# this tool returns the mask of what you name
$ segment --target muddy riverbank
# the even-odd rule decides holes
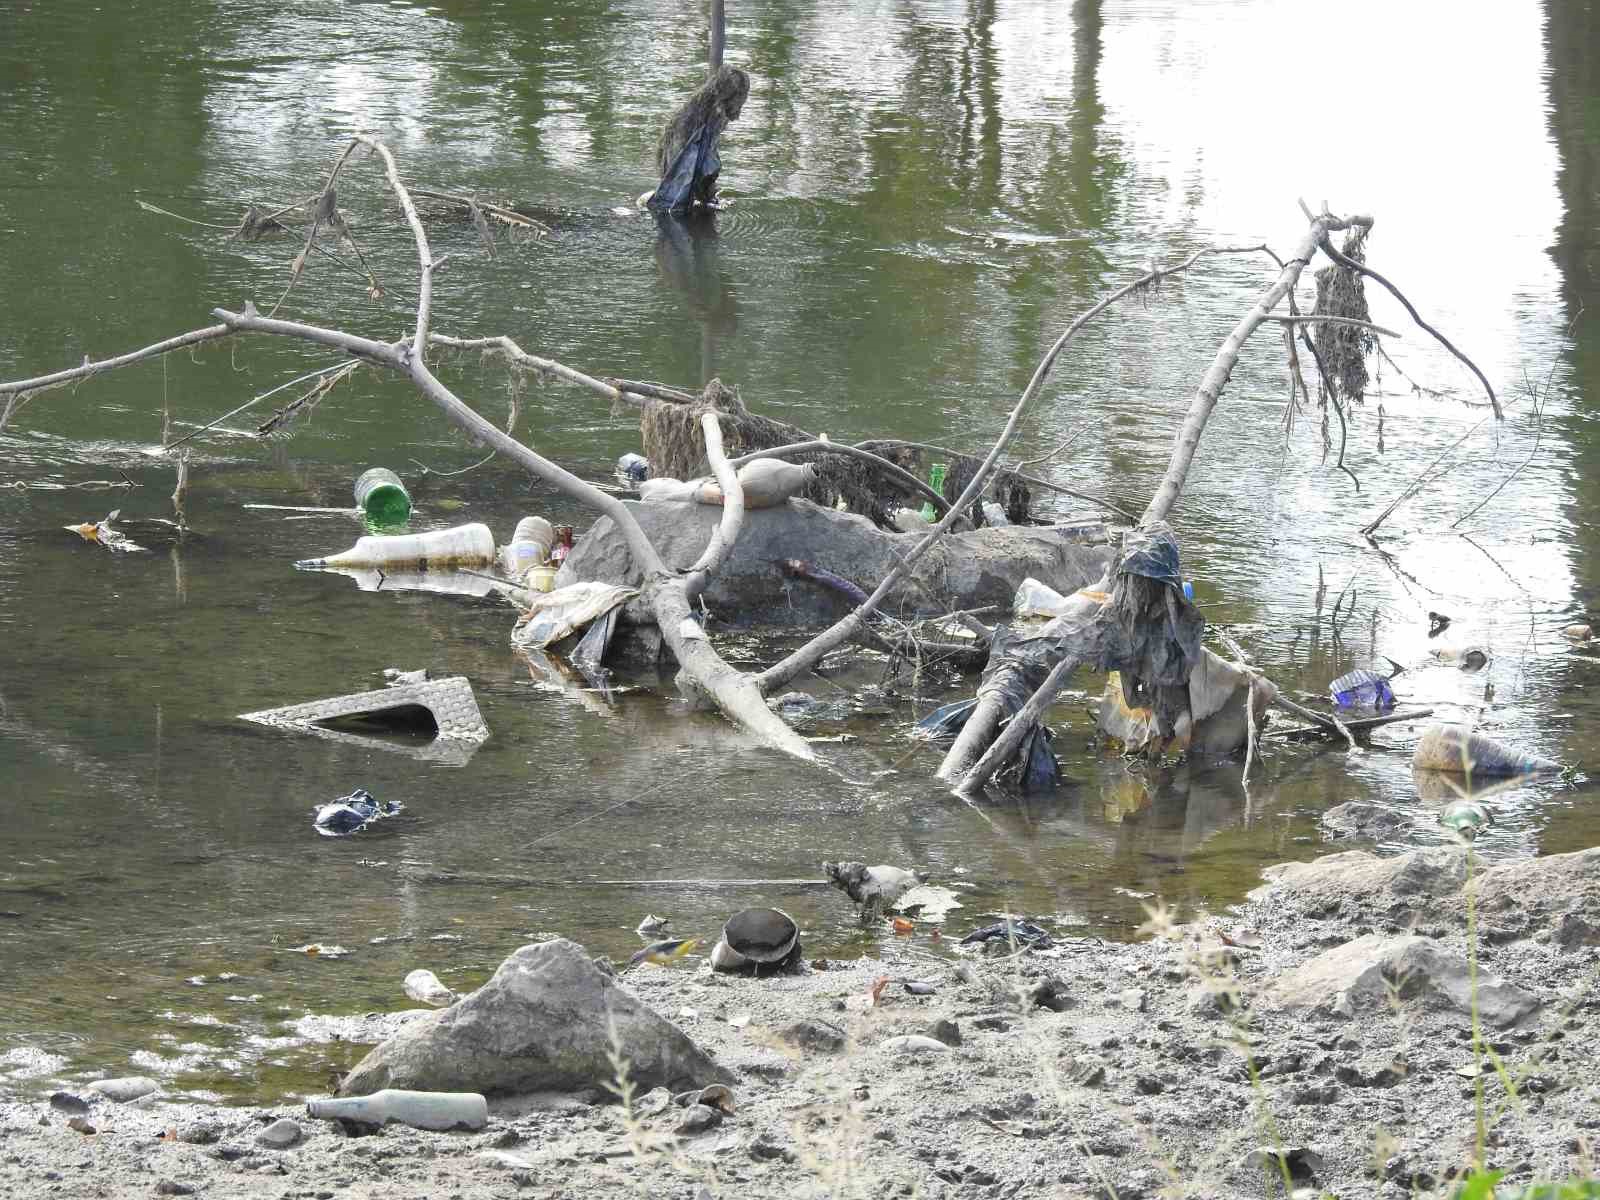
[[[1439,1191],[1479,1156],[1516,1183],[1591,1172],[1600,1123],[1595,1044],[1600,1028],[1600,849],[1488,867],[1449,845],[1384,859],[1360,850],[1266,871],[1269,881],[1229,913],[1152,916],[1149,939],[1131,945],[1060,937],[1050,949],[933,954],[921,938],[898,939],[882,958],[812,963],[800,974],[758,980],[712,974],[702,960],[636,968],[623,982],[642,1002],[673,1021],[734,1075],[733,1111],[707,1130],[676,1137],[687,1114],[663,1090],[633,1097],[627,1109],[602,1092],[493,1101],[486,1130],[442,1135],[393,1126],[369,1137],[307,1118],[301,1105],[229,1108],[167,1103],[158,1095],[119,1105],[69,1084],[88,1104],[82,1132],[44,1094],[0,1105],[0,1196],[201,1194],[252,1197],[594,1196],[632,1192],[654,1196],[1153,1196],[1176,1184],[1184,1196],[1284,1195],[1272,1150],[1285,1150],[1293,1184],[1341,1195],[1405,1196]],[[408,1016],[329,1020],[326,1036],[375,1042]],[[933,985],[931,994],[910,994],[907,979]]]

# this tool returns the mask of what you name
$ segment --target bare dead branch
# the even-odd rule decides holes
[[[1046,352],[1009,416],[1003,430],[964,490],[937,524],[894,567],[863,604],[827,630],[760,675],[758,681],[763,691],[769,693],[815,665],[823,656],[856,635],[859,628],[912,566],[950,529],[982,491],[1004,451],[1036,397],[1060,353],[1086,324],[1129,294],[1140,292],[1186,270],[1207,254],[1256,252],[1257,248],[1225,248],[1203,247],[1174,267],[1152,270],[1108,295],[1075,319]]]
[[[226,323],[189,331],[128,353],[97,361],[87,359],[78,367],[26,379],[0,383],[0,395],[31,393],[57,388],[92,376],[101,372],[122,367],[176,350],[217,340],[228,336],[232,332]]]
[[[1362,263],[1345,255],[1333,247],[1325,229],[1319,244],[1324,253],[1339,265],[1371,278],[1386,288],[1405,308],[1416,323],[1435,338],[1453,355],[1473,372],[1484,386],[1496,419],[1504,419],[1501,407],[1493,388],[1483,373],[1471,359],[1458,349],[1440,332],[1424,320],[1404,294],[1381,274]]]
[[[1309,227],[1280,271],[1279,276],[1226,337],[1198,387],[1187,417],[1177,433],[1169,466],[1140,522],[1143,527],[1166,519],[1177,502],[1205,426],[1238,359],[1243,344],[1296,283],[1318,246],[1327,243],[1327,232],[1355,225],[1372,226],[1371,216],[1354,216],[1344,220],[1326,213],[1311,219]]]
[[[741,482],[724,452],[719,421],[715,412],[705,412],[701,417],[707,460],[723,494],[722,516],[705,549],[690,569],[684,587],[686,597],[692,604],[702,594],[711,577],[721,565],[737,540],[742,527],[745,510],[745,499]]]

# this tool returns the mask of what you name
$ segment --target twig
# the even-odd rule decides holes
[[[603,381],[619,390],[670,402],[688,404],[697,402],[699,397],[690,392],[657,383],[608,378]]]
[[[1514,469],[1487,496],[1471,509],[1461,515],[1449,527],[1454,529],[1473,516],[1489,503],[1533,461],[1539,450],[1542,439],[1542,407],[1536,395],[1533,405],[1536,435],[1533,446],[1525,460]]]
[[[1355,732],[1364,732],[1398,722],[1425,718],[1433,715],[1433,708],[1414,709],[1344,722],[1339,730],[1348,738]],[[1326,737],[1331,727],[1337,727],[1337,723],[1325,723],[1317,722],[1309,726],[1293,727],[1280,730],[1268,730],[1263,737],[1287,740],[1305,740],[1315,737]],[[1285,708],[1292,713],[1296,710],[1285,704]]]
[[[102,371],[123,367],[147,358],[163,355],[171,351],[224,338],[233,331],[226,323],[187,332],[121,355],[92,362],[86,357],[84,363],[78,367],[28,379],[0,383],[0,395],[34,392],[60,387],[78,380],[90,377]]]
[[[1326,315],[1304,315],[1292,314],[1287,316],[1274,314],[1266,319],[1287,325],[1296,324],[1332,324],[1366,328],[1389,337],[1400,338],[1400,334],[1370,322],[1354,318]]]
[[[1215,408],[1245,341],[1293,287],[1319,244],[1326,243],[1328,232],[1356,225],[1370,227],[1374,220],[1368,216],[1353,216],[1344,220],[1325,213],[1310,219],[1310,226],[1274,282],[1228,334],[1198,386],[1188,414],[1175,437],[1173,449],[1166,472],[1141,519],[1141,527],[1164,520],[1176,504],[1211,411]]]
[[[988,454],[948,512],[887,575],[863,605],[758,677],[758,685],[765,694],[793,679],[850,638],[912,566],[950,529],[985,487],[1000,458],[1043,385],[1060,353],[1084,326],[1122,298],[1159,284],[1163,279],[1180,273],[1208,254],[1245,252],[1239,248],[1201,247],[1174,268],[1152,270],[1106,296],[1074,320],[1046,352],[1010,414],[1004,427]]]
[[[206,432],[223,422],[244,411],[257,403],[306,380],[336,372],[351,372],[360,364],[341,362],[300,375],[256,396],[243,404],[164,446],[164,452]]]
[[[1093,503],[1132,522],[1137,522],[1137,516],[1103,497],[1065,487],[1032,475],[1025,474],[1008,466],[1004,466],[999,469],[1030,485]],[[947,456],[971,458],[976,456],[944,447],[901,439],[876,438],[854,444],[858,448],[865,448],[875,445],[890,444]],[[1218,252],[1238,252],[1230,250]]]
[[[414,458],[408,460],[420,468],[424,477],[430,476],[449,477],[462,475],[478,468],[486,464],[496,456],[496,451],[491,450],[489,454],[478,461],[466,467],[451,471],[441,471],[430,467]]]
[[[1356,750],[1357,746],[1348,726],[1334,716],[1318,713],[1286,698],[1281,692],[1273,700],[1274,704],[1308,721],[1325,729],[1333,729],[1345,737],[1350,750]]]
[[[1419,474],[1386,508],[1359,531],[1370,540],[1378,528],[1404,501],[1417,492],[1428,478],[1431,471],[1486,423],[1491,418],[1485,417],[1475,424],[1442,451]]]
[[[1366,265],[1347,256],[1333,247],[1331,240],[1324,234],[1320,242],[1320,248],[1336,263],[1373,279],[1386,288],[1404,307],[1418,325],[1436,338],[1439,342],[1476,375],[1485,388],[1496,419],[1503,419],[1502,410],[1493,388],[1483,373],[1472,360],[1459,350],[1441,333],[1425,321],[1401,291],[1383,276]]]

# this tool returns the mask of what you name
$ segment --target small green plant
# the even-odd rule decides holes
[[[1600,1180],[1591,1179],[1533,1184],[1513,1191],[1497,1190],[1496,1186],[1504,1172],[1479,1170],[1472,1173],[1453,1191],[1451,1200],[1600,1200]]]

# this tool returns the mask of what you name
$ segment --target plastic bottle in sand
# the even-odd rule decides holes
[[[479,1129],[487,1124],[486,1100],[481,1094],[416,1091],[397,1089],[384,1089],[366,1096],[313,1100],[307,1101],[307,1113],[312,1119],[344,1120],[380,1126],[390,1122],[397,1122],[423,1129],[441,1131],[459,1128]]]

